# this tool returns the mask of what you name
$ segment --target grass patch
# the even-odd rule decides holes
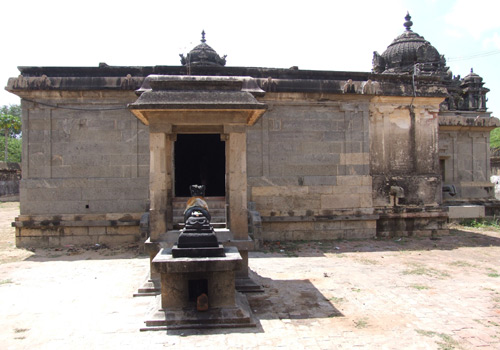
[[[427,290],[431,288],[425,285],[412,284],[414,285],[410,285],[410,287],[418,290]]]
[[[346,299],[341,297],[342,298],[336,297],[332,297],[327,300],[335,304],[340,304],[346,301]]]
[[[487,272],[487,276],[495,278],[500,277],[500,275],[495,269],[491,268],[488,268],[486,269],[488,273]]]
[[[408,264],[411,268],[406,270],[402,272],[404,275],[424,275],[432,277],[443,278],[451,277],[448,273],[432,268],[425,266],[421,264],[411,263],[413,264]]]
[[[477,265],[473,264],[470,263],[466,261],[458,260],[459,261],[454,261],[450,263],[449,264],[449,265],[459,267],[477,267]]]
[[[261,247],[261,252],[266,253],[270,252],[271,253],[279,253],[284,255],[288,257],[298,257],[297,251],[298,252],[302,244],[306,243],[306,241],[290,241],[284,242],[264,241],[262,249]]]
[[[366,318],[361,318],[361,319],[354,321],[354,322],[356,328],[361,329],[368,327],[368,323]]]
[[[486,320],[474,319],[474,321],[488,328],[492,326],[496,327],[500,327],[500,324],[499,324],[495,322],[490,320]]]
[[[362,264],[371,265],[375,265],[379,264],[379,262],[375,260],[371,259],[363,258],[359,259],[356,259],[356,261],[362,263]]]
[[[500,230],[500,219],[498,218],[494,218],[492,219],[469,219],[461,221],[459,224],[465,227],[475,228],[480,229],[493,229]]]
[[[361,292],[361,289],[357,288],[352,288],[350,289],[354,292],[358,292],[357,293]]]
[[[423,336],[430,337],[437,337],[441,339],[441,341],[436,341],[436,343],[439,347],[440,350],[447,350],[462,349],[462,348],[459,343],[455,340],[449,335],[442,333],[441,333],[430,331],[421,330],[417,329],[416,332],[421,335]]]
[[[3,279],[5,280],[0,280],[0,285],[13,283],[14,282],[10,279]]]

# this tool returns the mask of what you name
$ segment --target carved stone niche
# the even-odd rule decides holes
[[[245,266],[248,262],[247,251],[253,248],[253,243],[248,235],[247,216],[246,134],[246,128],[252,126],[268,108],[265,104],[258,102],[255,96],[262,96],[265,92],[259,88],[255,81],[250,77],[200,76],[181,76],[149,75],[142,87],[137,91],[140,96],[136,102],[129,105],[129,109],[140,121],[149,126],[150,140],[150,234],[149,243],[160,247],[161,243],[167,241],[169,231],[172,232],[172,199],[174,191],[173,183],[174,143],[178,134],[220,134],[225,143],[226,153],[226,200],[228,221],[225,236],[242,254]],[[156,248],[149,254],[153,256]]]

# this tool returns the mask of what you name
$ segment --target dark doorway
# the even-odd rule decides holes
[[[189,280],[188,283],[188,287],[189,301],[196,301],[199,296],[204,293],[208,295],[208,280],[206,279],[201,279],[199,280]]]
[[[205,196],[225,196],[225,142],[221,141],[219,134],[178,134],[175,144],[175,195],[178,197],[190,197],[189,186],[193,184],[199,184],[207,186]]]

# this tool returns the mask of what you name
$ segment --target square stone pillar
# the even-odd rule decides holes
[[[227,201],[229,205],[229,228],[233,234],[234,240],[248,240],[248,234],[247,199],[247,183],[246,160],[246,130],[244,126],[240,126],[236,128],[232,128],[224,127],[225,131],[229,130],[226,149],[227,189],[226,188]]]
[[[167,185],[170,179],[167,169],[167,160],[168,142],[166,133],[150,133],[150,180],[149,184],[150,198],[150,231],[151,241],[158,241],[160,235],[167,230],[166,222],[167,214]]]

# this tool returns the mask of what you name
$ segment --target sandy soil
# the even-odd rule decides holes
[[[139,332],[148,313],[157,302],[154,297],[131,297],[148,274],[148,257],[138,254],[137,246],[127,246],[115,249],[99,246],[25,250],[14,247],[14,230],[10,225],[19,210],[17,202],[0,204],[0,311],[0,349],[162,349],[173,346],[179,349],[274,349],[278,348],[295,349],[500,349],[500,232],[492,229],[472,229],[459,226],[453,227],[450,235],[434,240],[427,238],[402,238],[386,240],[277,242],[265,244],[259,252],[250,252],[251,277],[263,287],[264,293],[246,294],[257,323],[257,328],[202,330],[188,330],[161,332]]]

